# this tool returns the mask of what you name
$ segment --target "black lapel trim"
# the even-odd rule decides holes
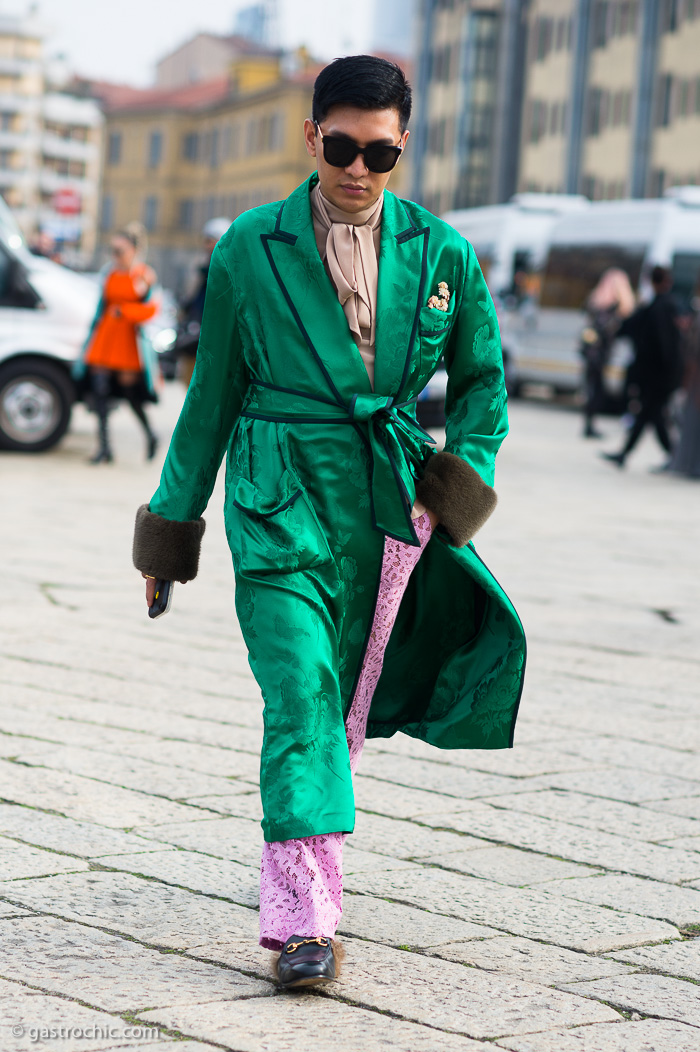
[[[422,236],[424,240],[421,261],[421,270],[413,323],[410,338],[406,352],[404,366],[399,389],[399,394],[403,391],[409,372],[413,347],[418,333],[421,307],[423,303],[426,280],[430,231],[429,227],[417,228],[407,213],[411,227],[394,236],[397,244],[404,244],[415,237]]]

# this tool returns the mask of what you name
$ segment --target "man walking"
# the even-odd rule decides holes
[[[213,252],[197,364],[155,496],[138,511],[133,561],[147,578],[147,602],[152,603],[156,578],[187,580],[196,576],[206,506],[223,456],[227,451],[225,520],[236,580],[236,607],[251,666],[265,701],[260,781],[265,842],[261,870],[260,943],[280,953],[276,968],[283,987],[329,982],[337,975],[335,934],[342,910],[342,847],[355,822],[352,779],[366,736],[391,736],[398,730],[442,748],[509,748],[524,678],[525,646],[522,626],[510,602],[469,542],[494,508],[494,458],[508,427],[497,317],[473,250],[455,231],[418,206],[399,199],[384,189],[407,144],[412,92],[400,67],[376,57],[354,56],[336,60],[319,74],[303,136],[318,170],[285,200],[240,215]],[[415,417],[415,401],[444,355],[448,373],[446,451],[437,453]]]
[[[672,277],[666,267],[654,266],[651,279],[655,295],[651,303],[644,305],[622,323],[617,335],[630,337],[635,347],[635,357],[631,372],[631,379],[638,388],[640,405],[623,450],[616,454],[604,453],[603,457],[622,468],[647,426],[651,425],[655,428],[658,441],[670,456],[672,448],[666,420],[668,404],[673,393],[681,384],[683,373],[680,330],[678,326],[678,309],[671,295]]]

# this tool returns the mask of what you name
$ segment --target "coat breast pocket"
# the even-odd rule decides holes
[[[435,308],[425,307],[420,311],[419,330],[421,361],[421,370],[430,369],[437,363],[444,351],[452,328],[454,318],[452,312],[442,312]]]
[[[276,493],[272,496],[264,494],[246,478],[238,478],[230,499],[227,513],[228,537],[236,569],[244,574],[265,575],[301,572],[322,566],[331,561],[332,557],[328,543],[309,498],[297,479],[286,469],[280,477]]]

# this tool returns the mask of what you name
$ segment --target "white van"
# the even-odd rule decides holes
[[[575,393],[581,386],[582,362],[579,351],[581,333],[586,323],[585,302],[603,273],[611,267],[624,269],[641,300],[650,298],[649,274],[653,264],[670,267],[674,278],[674,295],[688,303],[700,277],[700,186],[671,188],[662,199],[640,199],[591,203],[586,211],[560,217],[550,234],[550,245],[539,294],[526,311],[516,309],[509,315],[508,344],[512,370],[519,386],[523,383],[546,384],[558,392]],[[614,345],[606,378],[610,392],[620,392],[631,351],[628,341],[619,341]]]
[[[582,195],[520,193],[513,196],[507,204],[452,211],[442,217],[472,244],[495,303],[501,328],[504,362],[509,389],[518,385],[510,348],[510,321],[513,314],[525,319],[536,299],[541,272],[547,258],[552,230],[563,215],[580,215],[588,209],[590,202]]]

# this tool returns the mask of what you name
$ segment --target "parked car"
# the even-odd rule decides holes
[[[98,303],[100,292],[98,283],[44,258],[32,255],[10,211],[0,197],[0,449],[33,452],[49,449],[60,440],[68,428],[76,392],[71,376],[71,367],[80,354]],[[166,350],[174,340],[174,330],[169,316],[162,319],[152,321],[151,337],[157,350]]]

